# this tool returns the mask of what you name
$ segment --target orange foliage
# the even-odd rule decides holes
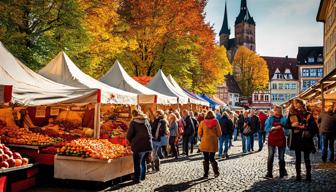
[[[152,77],[148,76],[137,76],[139,77],[134,77],[132,78],[141,84],[145,86],[152,80]]]

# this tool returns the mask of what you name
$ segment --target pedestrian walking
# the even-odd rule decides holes
[[[191,147],[190,150],[190,154],[193,154],[193,149],[194,147],[197,143],[197,133],[199,124],[194,114],[194,112],[190,111],[189,114],[191,119],[193,123],[194,128],[195,130],[193,136],[191,136],[190,143]]]
[[[249,119],[249,123],[251,128],[251,132],[249,136],[250,138],[250,150],[253,151],[254,151],[254,144],[255,134],[259,132],[260,130],[260,121],[254,110],[251,110]],[[263,150],[262,149],[262,144],[260,141],[259,146],[259,151]],[[258,135],[259,137],[259,134]]]
[[[327,159],[331,162],[335,161],[334,160],[334,145],[335,141],[336,127],[335,128],[336,122],[336,113],[334,112],[333,111],[332,107],[328,107],[326,111],[325,112],[321,112],[318,122],[319,122],[320,131],[322,142],[322,161],[326,163]]]
[[[178,159],[177,147],[176,142],[178,134],[178,127],[177,118],[175,114],[173,113],[172,112],[169,116],[169,133],[170,131],[169,143],[173,157],[175,157],[175,159]]]
[[[265,127],[265,131],[267,132],[268,136],[268,150],[267,171],[266,178],[273,178],[273,167],[274,157],[276,150],[278,151],[279,165],[280,178],[287,176],[287,172],[285,168],[285,160],[284,156],[286,148],[286,144],[285,127],[287,123],[287,119],[286,117],[282,115],[282,109],[281,107],[277,105],[273,107],[274,115],[269,117],[266,122]]]
[[[133,109],[132,114],[133,119],[131,120],[127,134],[127,139],[131,145],[131,149],[133,153],[134,171],[134,176],[133,181],[136,183],[140,183],[141,180],[145,180],[146,170],[146,160],[149,154],[153,149],[152,140],[151,127],[148,119],[146,115],[145,115],[139,110],[134,110]]]
[[[228,151],[232,133],[233,133],[233,123],[229,116],[227,112],[223,112],[223,115],[221,119],[219,119],[219,123],[221,128],[222,135],[219,138],[219,158],[222,158],[223,156],[227,159],[229,158]],[[224,146],[224,156],[223,153],[223,144]]]
[[[251,129],[249,123],[248,117],[248,113],[249,112],[245,111],[239,115],[238,124],[238,128],[241,134],[242,142],[242,149],[243,153],[247,153],[247,150],[248,152],[250,145],[249,147],[250,140],[249,142],[249,137],[248,137],[251,133]]]
[[[314,149],[313,137],[318,131],[313,129],[315,128],[309,124],[311,116],[307,111],[304,104],[302,100],[294,99],[291,106],[289,110],[289,126],[288,126],[291,130],[289,146],[291,150],[294,150],[296,159],[295,163],[296,173],[296,180],[299,181],[301,180],[301,152],[305,153],[304,154],[304,160],[306,168],[306,180],[311,182],[311,169],[310,154]]]
[[[200,149],[203,153],[204,157],[203,165],[204,171],[204,177],[207,178],[208,176],[210,163],[211,163],[215,177],[219,177],[219,170],[218,165],[215,159],[215,154],[218,150],[218,138],[222,135],[221,130],[221,128],[217,120],[213,111],[208,111],[205,117],[205,120],[201,122],[201,123],[198,130],[198,136],[201,138]]]
[[[260,122],[260,131],[258,133],[258,140],[259,146],[262,146],[263,148],[263,144],[265,143],[266,138],[265,123],[268,117],[263,111],[260,111],[258,114],[258,115]]]
[[[161,140],[167,135],[169,131],[168,127],[168,123],[164,114],[164,111],[160,110],[158,110],[155,115],[155,119],[151,126],[152,128],[153,144],[154,164],[155,165],[154,167],[156,171],[159,171],[160,169],[160,159],[159,154],[162,146],[162,142]]]
[[[184,126],[183,141],[183,151],[188,159],[189,155],[189,143],[192,137],[194,136],[195,132],[195,128],[192,120],[190,116],[188,111],[187,110],[183,110],[182,114],[184,122]]]

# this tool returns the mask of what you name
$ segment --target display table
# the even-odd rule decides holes
[[[11,191],[9,192],[23,191],[28,189],[36,185],[36,179],[35,177],[38,173],[38,168],[36,167],[32,164],[22,166],[4,169],[0,170],[0,191]]]
[[[64,156],[56,155],[54,163],[54,177],[60,179],[67,179],[78,180],[91,181],[106,182],[114,179],[120,177],[128,175],[134,172],[133,164],[133,160],[132,156],[128,156],[110,160],[101,160],[89,158],[85,158]]]
[[[40,146],[25,145],[11,144],[5,144],[9,147],[15,151],[20,153],[21,154],[25,154],[34,159],[36,163],[42,164],[45,165],[51,165],[51,167],[54,163],[54,156],[56,155],[50,154],[43,154],[39,152],[41,152],[41,148],[44,148]]]

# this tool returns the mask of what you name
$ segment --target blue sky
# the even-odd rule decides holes
[[[316,22],[316,17],[320,0],[247,0],[249,10],[256,23],[256,41],[257,53],[263,56],[278,56],[282,57],[287,55],[290,57],[296,57],[298,48],[298,46],[323,46],[323,24]],[[206,20],[215,27],[214,28],[217,35],[221,27],[224,14],[225,0],[209,0],[206,9]],[[226,0],[228,8],[228,17],[231,30],[231,36],[234,35],[234,22],[239,12],[240,4],[240,0]]]

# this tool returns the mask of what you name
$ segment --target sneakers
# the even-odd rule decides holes
[[[265,174],[267,175],[263,178],[268,179],[272,179],[273,177],[273,175],[271,174]]]

